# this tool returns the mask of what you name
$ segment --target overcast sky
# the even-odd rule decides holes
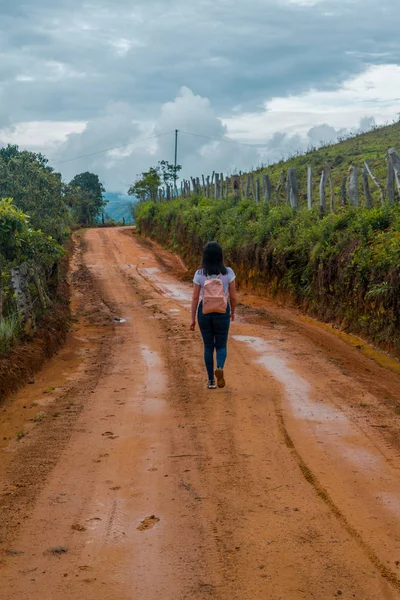
[[[87,169],[97,172],[109,191],[125,191],[136,175],[162,159],[173,161],[174,130],[179,128],[179,160],[185,176],[207,174],[215,170],[229,172],[272,161],[311,144],[335,140],[338,134],[396,120],[400,111],[400,15],[396,0],[91,0],[37,0],[33,2],[0,0],[0,144],[17,143],[23,148],[44,152],[66,180]],[[94,152],[127,144],[131,145],[98,155]],[[69,161],[86,153],[92,156]],[[249,145],[226,143],[230,140]]]

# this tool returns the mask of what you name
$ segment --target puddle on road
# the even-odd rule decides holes
[[[288,365],[286,359],[277,355],[281,350],[272,344],[258,337],[236,335],[232,338],[252,348],[258,355],[255,362],[265,367],[284,387],[293,415],[298,419],[308,422],[311,426],[317,444],[321,444],[321,448],[325,448],[328,459],[330,454],[337,454],[348,463],[353,470],[368,480],[373,479],[379,479],[384,490],[375,498],[389,511],[399,516],[400,512],[400,496],[393,491],[397,489],[397,482],[387,470],[385,463],[381,455],[374,452],[373,448],[369,449],[365,446],[366,442],[364,438],[343,412],[331,406],[324,406],[322,402],[315,401],[310,398],[311,386]]]
[[[141,274],[145,275],[149,275],[151,276],[157,273],[160,273],[160,269],[156,267],[152,267],[154,268],[140,268],[139,270]]]
[[[171,282],[160,275],[163,272],[157,268],[138,268],[138,273],[153,283],[164,296],[177,301],[186,307],[190,307],[192,296],[191,289],[186,286],[186,285],[175,282]]]
[[[351,446],[347,446],[343,445],[341,449],[342,453],[349,461],[358,466],[362,466],[368,469],[369,473],[379,475],[381,472],[381,459],[367,450],[363,448]]]
[[[349,420],[342,412],[331,407],[324,406],[322,402],[317,402],[310,399],[310,385],[293,370],[289,367],[284,359],[276,355],[276,349],[272,344],[267,342],[261,338],[255,337],[234,335],[233,339],[247,344],[261,355],[256,362],[260,364],[270,371],[279,382],[284,385],[287,396],[294,414],[297,418],[322,424],[327,423],[336,423],[341,425],[340,431],[343,433],[343,426],[349,424]]]
[[[143,389],[143,393],[144,399],[143,404],[146,412],[150,412],[159,411],[163,409],[165,405],[165,401],[163,398],[165,387],[165,377],[162,371],[162,362],[158,353],[143,345],[141,348],[141,354],[146,367],[146,374]]]

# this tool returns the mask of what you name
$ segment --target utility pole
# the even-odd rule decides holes
[[[175,132],[175,149],[174,168],[174,183],[175,193],[177,196],[177,170],[176,172],[177,166],[177,162],[178,142],[178,131],[180,131],[176,129]]]

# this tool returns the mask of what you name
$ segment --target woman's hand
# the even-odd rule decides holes
[[[190,323],[190,330],[192,331],[196,330],[195,329],[196,322],[195,319],[192,319]]]
[[[231,312],[230,319],[232,323],[235,319],[235,312]]]

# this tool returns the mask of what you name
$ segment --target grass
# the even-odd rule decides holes
[[[0,318],[0,356],[7,356],[13,347],[17,339],[19,331],[19,318],[16,314],[6,318]]]
[[[47,416],[45,412],[40,412],[33,418],[33,422],[38,423],[42,422],[46,417]]]
[[[390,146],[400,150],[400,122],[383,127],[377,127],[368,132],[345,140],[339,143],[315,149],[302,155],[295,156],[270,166],[258,169],[254,172],[254,176],[260,176],[264,173],[268,174],[274,188],[278,185],[281,171],[287,172],[288,168],[295,168],[299,186],[300,201],[306,203],[307,177],[307,167],[311,166],[313,170],[313,192],[314,200],[318,202],[319,188],[319,181],[323,167],[326,163],[330,165],[335,194],[338,200],[342,179],[352,165],[357,166],[361,169],[364,165],[364,161],[368,161],[372,170],[382,185],[386,187],[387,165],[385,156]],[[380,196],[378,188],[370,181],[371,194],[374,202],[379,203]],[[363,192],[360,180],[359,193],[361,199]],[[330,192],[327,188],[327,200]]]

